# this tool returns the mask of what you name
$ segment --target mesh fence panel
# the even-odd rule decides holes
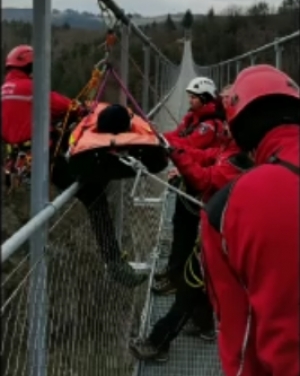
[[[54,231],[50,234],[47,248],[39,263],[32,269],[27,259],[18,256],[16,264],[19,269],[7,280],[11,273],[3,280],[2,287],[3,304],[2,309],[2,371],[5,376],[29,375],[32,357],[28,349],[28,339],[37,344],[42,342],[44,338],[32,338],[29,334],[29,318],[41,324],[43,319],[38,314],[45,313],[47,325],[44,331],[46,350],[47,375],[130,375],[133,368],[133,362],[127,351],[127,344],[130,336],[138,333],[141,314],[148,285],[147,282],[135,289],[126,287],[126,281],[115,281],[98,250],[97,244],[84,208],[78,202]],[[123,249],[131,260],[151,260],[151,254],[155,245],[160,219],[160,207],[134,206],[133,199],[129,196],[134,181],[129,180],[123,183],[123,212],[124,218],[122,239]],[[118,214],[118,200],[120,192],[120,183],[113,183],[108,188],[106,193],[109,198],[112,218]],[[47,266],[47,276],[38,276],[36,284],[30,294],[30,280],[33,274],[38,272],[44,262]],[[158,191],[146,179],[138,188],[145,195],[152,195]],[[30,311],[35,304],[34,315],[30,317]],[[102,236],[107,236],[104,230]],[[8,297],[13,294],[7,303]]]

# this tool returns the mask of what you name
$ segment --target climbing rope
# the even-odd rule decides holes
[[[194,258],[194,256],[197,262],[197,266],[199,267],[199,262],[198,257],[199,259],[200,249],[201,245],[200,238],[198,238],[191,254],[187,260],[185,264],[184,271],[184,279],[187,284],[188,285],[192,288],[199,288],[204,287],[204,282],[200,277],[195,271],[193,266]]]
[[[121,24],[121,21],[115,18],[114,14],[103,4],[101,0],[98,0],[99,9],[100,9],[103,21],[104,21],[109,29],[114,32],[115,38],[115,42],[120,42],[120,38],[117,36],[116,31],[117,27]],[[142,78],[146,80],[151,92],[158,97],[160,97],[158,91],[151,83],[149,77],[146,77],[143,71],[135,60],[129,52],[128,54],[129,60],[135,68]],[[165,103],[163,103],[162,106],[166,111],[172,120],[178,125],[178,121],[169,109]],[[119,43],[121,50],[125,51],[125,47],[120,43]]]
[[[123,156],[119,154],[114,154],[118,156],[120,161],[126,165],[132,168],[136,173],[136,178],[140,177],[144,175],[149,177],[155,181],[160,183],[171,191],[174,192],[180,196],[183,197],[190,202],[194,204],[195,204],[201,208],[204,208],[205,206],[203,202],[196,199],[192,196],[173,186],[156,175],[150,173],[147,169],[140,161],[135,158],[131,156]]]
[[[60,136],[57,142],[53,156],[51,166],[51,173],[53,172],[53,168],[55,163],[55,160],[59,154],[63,138],[66,133],[71,113],[79,110],[79,106],[83,103],[87,105],[89,113],[94,108],[88,104],[92,103],[98,100],[101,95],[103,91],[101,84],[102,80],[105,80],[106,75],[107,71],[107,57],[99,62],[97,66],[93,69],[90,80],[88,82],[74,99],[73,99],[65,116],[60,131]],[[102,70],[100,68],[102,64]],[[98,93],[95,95],[98,89]]]
[[[159,94],[155,87],[151,84],[149,77],[146,77],[146,76],[143,71],[140,67],[139,65],[129,52],[128,56],[130,61],[140,75],[143,79],[147,80],[147,85],[148,83],[151,92],[158,97],[159,97]],[[174,122],[177,126],[178,125],[178,121],[175,117],[174,115],[169,109],[166,104],[167,103],[162,103],[162,108],[164,108],[170,117]],[[125,48],[120,43],[121,49],[123,49],[124,51]]]

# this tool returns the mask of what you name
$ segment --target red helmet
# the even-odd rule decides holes
[[[280,95],[289,97],[300,100],[300,94],[298,85],[285,73],[270,65],[257,65],[245,69],[240,72],[230,90],[230,105],[227,111],[228,122],[232,123],[247,106],[254,101],[260,98],[268,96]]]
[[[11,50],[7,56],[5,65],[7,68],[10,67],[16,67],[21,68],[33,63],[33,49],[31,46],[27,45],[20,45]]]

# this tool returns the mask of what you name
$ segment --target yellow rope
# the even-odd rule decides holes
[[[100,84],[102,77],[102,72],[98,68],[94,68],[90,79],[88,82],[79,93],[72,101],[66,114],[64,118],[61,130],[61,134],[57,143],[55,149],[53,156],[53,160],[51,164],[51,173],[52,175],[54,164],[55,158],[56,158],[60,150],[62,140],[65,133],[70,116],[71,112],[77,110],[79,106],[79,99],[85,96],[91,100],[95,94],[94,91],[93,96],[89,95],[93,89],[95,91]]]
[[[199,253],[200,241],[200,237],[196,242],[196,243],[191,254],[188,259],[185,265],[184,272],[184,278],[187,285],[193,288],[199,288],[204,287],[204,283],[198,276],[195,272],[193,268],[193,257],[199,258],[198,257]],[[189,273],[192,278],[192,281],[190,280],[189,275]]]

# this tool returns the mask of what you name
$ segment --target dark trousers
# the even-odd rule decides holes
[[[169,347],[172,340],[176,338],[188,320],[192,318],[201,330],[208,330],[213,329],[214,325],[212,306],[206,293],[202,287],[196,288],[190,286],[182,276],[176,293],[175,300],[168,313],[156,323],[148,339],[156,347],[163,350],[168,350]],[[193,270],[196,275],[201,278],[200,268],[198,260],[194,256],[193,261]]]
[[[107,185],[106,181],[101,183],[97,182],[97,183],[85,183],[76,196],[86,208],[92,229],[96,239],[97,247],[105,262],[115,261],[120,259],[121,253],[116,237],[115,230],[112,219],[110,215],[109,206],[105,190]],[[56,161],[52,176],[52,181],[60,190],[64,190],[70,186],[74,181],[69,173],[67,161],[62,157]]]
[[[184,266],[188,258],[193,251],[199,232],[199,207],[186,202],[181,197],[177,196],[176,200],[174,216],[173,217],[173,239],[171,249],[171,251],[168,262],[168,272],[170,281],[176,286],[180,279],[184,269]]]

